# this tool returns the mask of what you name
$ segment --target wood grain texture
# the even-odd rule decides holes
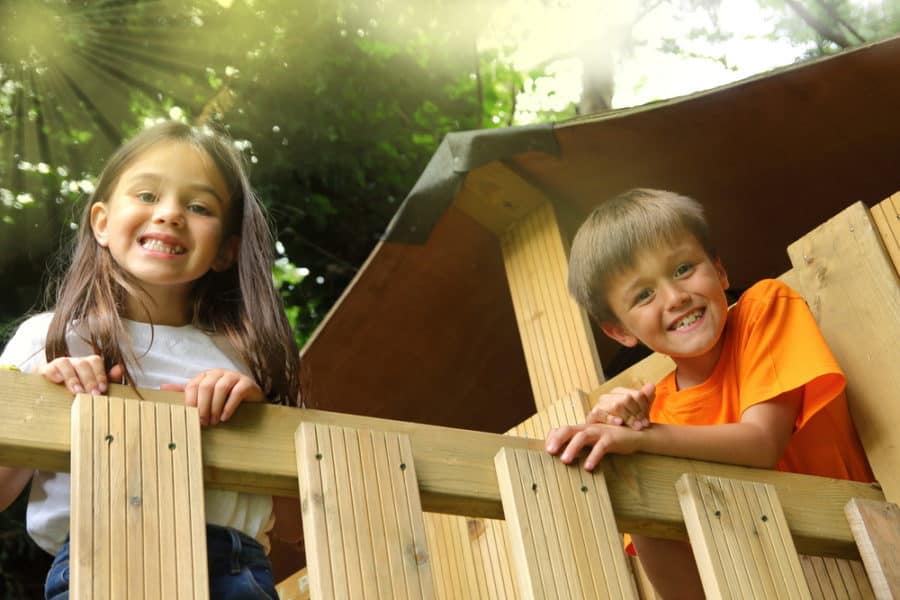
[[[849,207],[790,246],[788,252],[799,278],[800,291],[808,303],[824,336],[847,377],[847,394],[850,411],[873,470],[888,500],[900,502],[900,446],[893,442],[896,434],[896,423],[900,423],[900,403],[888,400],[900,391],[900,344],[900,281],[866,207],[859,202]]]
[[[900,509],[895,503],[867,501],[853,498],[846,506],[846,514],[875,595],[879,600],[900,598]]]
[[[504,448],[496,456],[497,473],[508,523],[516,573],[522,598],[638,598],[637,593],[625,555],[621,536],[617,530],[605,480],[601,473],[590,474],[580,469],[565,465],[555,458],[543,452]]]
[[[602,370],[587,313],[570,298],[566,285],[567,259],[565,248],[552,203],[546,202],[509,227],[500,240],[508,282],[536,406],[538,413],[574,389],[592,390],[603,381]]]
[[[300,493],[311,596],[315,598],[398,598],[421,599],[434,597],[434,588],[413,459],[408,440],[405,435],[304,423],[297,429],[297,463],[300,474]]]
[[[543,441],[523,438],[320,411],[248,403],[225,425],[201,430],[205,486],[284,496],[297,496],[297,467],[294,457],[294,431],[303,422],[404,433],[409,437],[423,505],[427,510],[496,518],[503,515],[492,457],[504,446],[543,450]],[[602,463],[620,530],[639,534],[687,539],[674,485],[678,475],[689,472],[771,483],[776,487],[798,548],[804,552],[856,557],[856,548],[842,510],[852,496],[884,501],[881,491],[865,484],[652,455],[609,456]],[[0,371],[0,463],[62,471],[68,471],[71,395],[39,376]],[[141,390],[147,400],[179,405],[184,401],[181,393]],[[123,395],[128,389],[113,385],[111,394]],[[818,499],[812,506],[807,500],[811,495]]]
[[[82,394],[77,396],[72,406],[72,485],[71,580],[72,599],[161,598],[205,599],[209,598],[203,496],[199,419],[196,408],[162,404],[152,404],[116,397],[98,397]]]
[[[692,547],[706,595],[713,598],[734,599],[776,598],[811,599],[786,521],[774,488],[765,484],[686,474],[678,480],[677,487]]]

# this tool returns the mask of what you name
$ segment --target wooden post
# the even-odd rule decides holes
[[[296,452],[311,598],[338,598],[429,599],[434,597],[429,554],[427,549],[415,468],[409,441],[406,435],[302,423],[296,434]]]
[[[725,599],[784,598],[811,599],[810,593],[805,583],[801,566],[777,494],[771,485],[686,474],[676,483],[693,551],[707,597]]]
[[[71,434],[72,446],[71,578],[70,591],[73,599],[160,598],[170,597],[204,599],[209,597],[199,418],[196,408],[143,403],[130,399],[99,397],[79,394],[72,406]]]
[[[875,595],[879,600],[900,599],[900,508],[894,503],[879,502],[856,499],[852,499],[846,506],[845,511]]]
[[[626,560],[621,536],[618,532],[604,477],[601,472],[589,473],[577,467],[566,465],[546,453],[508,448],[502,448],[495,458],[503,503],[507,518],[520,592],[523,598],[637,598],[637,591]]]

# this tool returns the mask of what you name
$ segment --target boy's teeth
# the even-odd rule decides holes
[[[682,319],[676,323],[674,329],[681,329],[686,327],[690,325],[696,321],[700,318],[702,314],[702,310],[699,309],[686,316]]]
[[[182,254],[185,249],[179,246],[176,247],[170,246],[159,240],[155,239],[147,239],[142,241],[142,247],[149,250],[164,252],[171,254]]]

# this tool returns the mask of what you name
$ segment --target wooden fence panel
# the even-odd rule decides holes
[[[786,521],[774,488],[770,485],[698,475],[684,474],[676,484],[692,546],[706,595],[713,598],[788,598],[806,599],[811,597]]]
[[[80,393],[72,406],[72,485],[71,588],[72,599],[160,598],[208,599],[208,583],[199,418],[196,409],[173,405],[155,405],[131,399],[96,397]]]
[[[386,598],[434,598],[433,583],[417,482],[408,437],[402,434],[302,423],[295,434],[303,526],[309,572],[310,595],[314,598]]]

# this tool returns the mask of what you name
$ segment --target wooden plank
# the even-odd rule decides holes
[[[303,568],[294,573],[281,581],[276,586],[276,591],[280,600],[311,600],[309,584],[308,568]]]
[[[616,529],[612,509],[603,475],[599,473],[590,474],[564,464],[543,452],[504,448],[496,456],[497,470],[522,597],[531,598],[637,598],[637,592],[626,561],[621,536]]]
[[[155,475],[158,492],[158,512],[157,517],[160,539],[160,589],[162,598],[178,598],[178,581],[171,575],[178,572],[175,548],[176,544],[176,520],[175,513],[176,507],[173,492],[174,469],[171,445],[173,441],[170,406],[156,405],[155,409],[156,445],[157,471]]]
[[[93,470],[94,463],[93,441],[95,436],[93,430],[93,409],[92,396],[85,394],[79,394],[75,398],[71,408],[72,413],[71,428],[71,510],[70,521],[73,525],[70,529],[70,592],[73,599],[86,599],[92,597],[94,576],[93,565],[93,523],[94,491]]]
[[[158,519],[159,507],[159,486],[157,478],[158,468],[157,448],[158,444],[156,425],[156,408],[154,404],[142,401],[139,405],[140,430],[141,484],[140,507],[144,547],[143,577],[144,581],[143,594],[148,600],[161,598],[163,573],[162,568],[162,553],[169,550],[161,547]]]
[[[900,337],[900,281],[865,206],[857,202],[790,246],[788,252],[801,281],[800,291],[806,299],[828,343],[847,376],[847,395],[850,410],[872,468],[888,500],[900,502],[900,445],[893,443],[895,424],[900,422],[900,403],[884,401],[886,390],[900,390],[900,347],[896,342]]]
[[[803,571],[774,488],[763,484],[686,474],[678,480],[677,486],[692,546],[706,596],[717,598],[812,598],[804,582]]]
[[[880,599],[891,598],[900,598],[900,508],[895,504],[852,499],[846,506],[846,514],[860,551],[861,557],[876,597]]]
[[[478,177],[467,177],[461,191],[454,200],[454,205],[499,237],[511,226],[548,199],[544,193],[530,184],[502,162],[492,161],[472,171]]]
[[[191,541],[191,552],[195,575],[194,580],[194,599],[199,600],[209,598],[209,582],[206,535],[205,499],[201,457],[202,457],[201,428],[198,410],[184,409],[184,416],[186,429],[185,444],[185,452],[189,458],[186,476],[189,499],[188,511],[190,519],[189,533]]]
[[[132,596],[137,597],[145,593],[144,570],[144,552],[145,538],[143,529],[142,492],[142,461],[139,459],[126,462],[125,498],[127,542],[127,563],[132,567],[127,570],[127,589],[132,591]],[[127,456],[141,457],[141,427],[140,404],[136,402],[125,402],[125,428],[124,451]],[[148,554],[157,548],[149,545],[147,549]]]
[[[900,191],[871,208],[871,212],[873,220],[877,227],[885,247],[896,271],[900,272]]]
[[[199,421],[196,408],[145,403],[130,399],[79,395],[73,406],[72,518],[75,525],[72,529],[72,598],[177,598],[204,600],[208,598],[205,528],[202,506],[197,512],[191,502],[202,504],[201,457],[199,451]],[[171,412],[180,414],[180,422],[172,423]],[[189,436],[195,439],[194,452],[187,442]],[[199,526],[190,522],[199,513]],[[190,481],[190,469],[194,470],[194,482]]]
[[[110,579],[111,559],[109,539],[110,535],[109,472],[109,454],[106,446],[109,429],[108,412],[108,404],[105,398],[92,397],[93,432],[92,447],[94,467],[93,545],[94,553],[92,598],[103,600],[110,598]]]
[[[569,296],[566,285],[567,257],[553,207],[549,202],[541,205],[510,227],[500,238],[509,285],[538,412],[550,405],[572,389],[594,389],[604,378],[587,314]]]
[[[405,436],[383,432],[366,432],[372,443],[361,453],[358,430],[303,423],[297,430],[297,452],[304,533],[309,564],[310,586],[313,597],[395,598],[395,590],[405,589],[408,598],[433,598],[434,592],[411,451]],[[400,552],[399,579],[395,578],[398,568],[376,569],[384,564],[386,548],[392,545]],[[366,494],[366,490],[375,490],[378,486],[391,486],[391,495]],[[390,517],[371,521],[374,509],[383,515],[394,512]],[[378,471],[377,464],[388,465],[388,473]],[[319,595],[321,591],[331,589],[332,595]],[[384,542],[372,544],[376,537]],[[390,578],[379,582],[381,576]]]
[[[492,457],[504,446],[542,450],[544,441],[330,412],[248,403],[224,426],[202,430],[205,485],[255,493],[293,496],[297,494],[297,466],[294,461],[294,432],[301,422],[308,422],[403,433],[410,438],[422,502],[428,510],[497,518],[503,515]],[[688,472],[770,483],[776,486],[798,548],[804,552],[857,557],[856,547],[842,510],[852,496],[884,501],[882,491],[865,484],[645,454],[611,456],[601,461],[620,530],[650,536],[687,539],[674,483],[682,473]],[[0,464],[68,471],[71,394],[38,376],[0,370]],[[142,389],[147,400],[182,405],[183,394]],[[128,392],[128,388],[113,385],[111,393]],[[818,499],[812,506],[808,501],[810,495]]]
[[[169,406],[169,413],[173,441],[169,448],[172,461],[172,493],[175,521],[176,540],[173,548],[176,561],[180,568],[190,573],[197,565],[193,564],[194,553],[189,509],[191,501],[189,485],[188,452],[185,410],[185,406]],[[193,577],[178,577],[178,598],[194,598]]]
[[[109,453],[109,546],[111,570],[109,574],[110,598],[123,598],[129,595],[127,578],[129,567],[127,552],[126,528],[127,522],[126,510],[127,506],[127,498],[125,492],[126,471],[127,467],[125,429],[124,399],[111,396],[108,400],[109,435],[105,450]]]

